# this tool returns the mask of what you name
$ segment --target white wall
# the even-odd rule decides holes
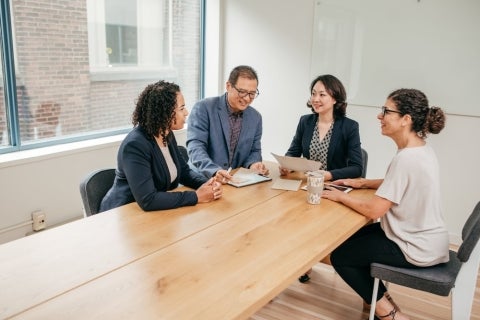
[[[264,133],[263,140],[264,158],[273,160],[269,152],[282,153],[288,148],[300,115],[310,112],[304,105],[309,96],[310,70],[314,0],[286,0],[281,2],[272,0],[208,0],[207,5],[215,4],[212,16],[221,17],[221,24],[213,27],[215,41],[222,47],[210,51],[215,58],[207,62],[214,70],[206,81],[210,85],[207,95],[222,93],[229,70],[239,64],[251,64],[259,73],[261,93],[254,104],[264,117]],[[0,243],[24,236],[33,229],[29,226],[9,229],[30,220],[32,211],[42,209],[47,215],[47,224],[52,225],[83,217],[83,212],[78,186],[80,181],[87,173],[98,168],[115,166],[119,140],[86,147],[78,144],[70,151],[63,151],[24,160],[17,159],[21,154],[0,155]],[[448,115],[446,128],[438,135],[433,135],[428,140],[436,150],[441,165],[443,202],[447,224],[452,236],[452,241],[457,242],[465,219],[480,198],[478,183],[480,175],[477,165],[480,154],[479,142],[480,132],[480,118]],[[379,109],[374,107],[349,105],[347,114],[360,123],[362,144],[369,154],[368,177],[382,177],[389,162],[395,151],[395,146],[391,140],[379,134],[379,126],[376,117]],[[184,131],[176,136],[180,144],[184,144]],[[214,79],[221,72],[224,79]],[[448,81],[445,81],[445,91],[449,88]],[[194,101],[186,101],[190,107]],[[429,97],[434,104],[434,97]]]
[[[264,158],[273,160],[269,152],[282,153],[286,151],[293,136],[299,116],[310,112],[304,105],[309,96],[311,49],[314,12],[314,0],[292,0],[279,2],[274,0],[224,0],[223,5],[224,21],[223,32],[224,44],[221,50],[224,58],[220,63],[219,70],[224,70],[224,83],[230,69],[239,64],[249,64],[258,71],[260,96],[255,100],[254,105],[262,114],[264,119],[263,152]],[[439,135],[432,135],[428,140],[436,150],[441,166],[442,189],[445,218],[451,235],[452,242],[458,242],[464,221],[480,198],[478,160],[480,156],[480,117],[447,115],[447,126]],[[394,144],[389,138],[381,136],[376,116],[379,110],[375,107],[348,105],[347,114],[360,123],[362,144],[369,154],[368,177],[383,177],[388,164],[396,149]],[[462,80],[461,74],[455,81],[446,75],[444,83],[446,92],[450,89],[449,82]],[[429,97],[431,103],[435,105],[435,97]],[[472,30],[472,37],[476,36],[477,30]],[[378,101],[378,107],[385,101]]]
[[[124,135],[111,137],[36,150],[0,155],[0,244],[15,239],[22,237],[32,232],[32,224],[27,224],[33,211],[40,210],[46,212],[47,228],[76,219],[83,218],[83,206],[79,191],[79,183],[91,171],[102,168],[115,168],[118,147]],[[185,145],[185,130],[180,130],[175,133],[179,144]]]

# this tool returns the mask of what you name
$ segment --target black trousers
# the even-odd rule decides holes
[[[374,262],[387,264],[392,266],[405,267],[417,267],[407,261],[397,244],[387,238],[379,223],[377,222],[363,227],[332,252],[331,257],[331,263],[336,271],[349,286],[369,304],[371,302],[374,280],[370,273],[370,264]],[[380,280],[377,298],[377,301],[382,298],[387,289]]]

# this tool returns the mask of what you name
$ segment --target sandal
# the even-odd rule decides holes
[[[306,283],[307,282],[311,279],[309,275],[312,271],[312,268],[310,268],[306,273],[298,278],[298,281],[302,283]]]
[[[386,297],[389,302],[393,305],[394,309],[396,309],[396,312],[400,312],[401,311],[397,304],[394,302],[392,298],[388,292],[385,292],[384,296]]]
[[[307,274],[309,273],[305,273],[305,274],[299,277],[298,280],[299,282],[304,283],[308,282],[311,279],[309,275]]]
[[[401,310],[398,306],[393,300],[389,293],[387,292],[385,292],[384,295],[386,298],[393,306],[397,311],[397,312],[401,312]],[[368,302],[363,301],[363,311],[369,311],[370,309],[370,304],[366,303]]]
[[[384,318],[391,317],[391,320],[395,320],[395,316],[398,310],[395,308],[393,308],[392,311],[391,311],[387,314],[383,316],[374,315],[376,316],[374,318],[379,320]]]

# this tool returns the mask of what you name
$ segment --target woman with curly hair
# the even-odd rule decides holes
[[[374,280],[370,274],[370,266],[373,262],[387,264],[392,266],[417,268],[435,265],[449,261],[449,236],[442,216],[438,160],[433,150],[425,141],[428,133],[438,134],[445,126],[445,115],[439,107],[430,107],[426,95],[415,89],[399,89],[389,95],[378,117],[382,134],[391,138],[395,143],[398,149],[388,168],[384,179],[339,179],[335,183],[356,188],[367,188],[376,189],[375,195],[369,199],[355,198],[347,194],[328,187],[322,192],[322,197],[342,203],[373,220],[380,219],[380,221],[366,226],[361,229],[331,253],[331,262],[338,274],[368,303],[372,300],[372,291]],[[387,292],[384,284],[380,283],[375,311],[377,319],[394,320],[410,319],[400,311]]]
[[[222,189],[221,184],[213,179],[207,180],[204,176],[193,171],[179,152],[173,130],[183,129],[188,114],[183,96],[178,85],[163,80],[146,87],[138,98],[132,118],[134,128],[126,137],[120,146],[117,157],[117,169],[114,183],[102,201],[100,208],[100,212],[136,201],[143,210],[148,211],[169,209],[195,205],[200,202],[207,202],[218,199],[222,196]],[[166,192],[177,188],[180,183],[197,191],[188,191]]]

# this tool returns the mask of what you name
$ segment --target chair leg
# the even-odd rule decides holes
[[[380,279],[376,278],[374,280],[374,285],[373,290],[371,303],[370,310],[369,320],[374,320],[375,315],[376,301],[377,293],[378,295],[379,280]]]
[[[457,276],[454,287],[451,293],[451,308],[452,320],[470,319],[471,311],[476,288],[476,282],[478,274],[478,268],[480,257],[480,244],[477,242],[467,262],[464,263]]]
[[[471,280],[472,274],[476,274],[475,270],[470,273],[470,278],[463,277],[464,274],[459,274],[455,283],[455,287],[452,289],[451,296],[451,319],[454,320],[470,319],[471,310],[475,292],[476,282]],[[462,269],[464,269],[471,266],[464,265]],[[476,275],[474,279],[476,280]],[[467,270],[460,270],[465,271]]]

